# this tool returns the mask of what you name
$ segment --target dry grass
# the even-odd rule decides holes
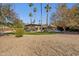
[[[24,56],[27,55],[25,56],[30,55],[28,56],[33,55],[31,56],[35,55],[36,57],[36,55],[40,56],[38,55],[43,56],[56,56],[56,55],[60,56],[65,55],[63,56],[77,55],[75,56],[79,55],[79,35],[75,35],[65,34],[54,34],[52,35],[25,35],[24,37],[18,38],[17,38],[13,36],[6,36],[0,37],[0,55],[11,55],[9,56],[13,55],[16,56],[14,55],[18,56],[16,55],[20,56],[18,55],[23,56]]]

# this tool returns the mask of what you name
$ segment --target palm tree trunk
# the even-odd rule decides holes
[[[35,12],[34,23],[35,25],[36,18],[36,14]]]
[[[30,16],[30,24],[32,24],[32,18]]]
[[[42,2],[41,4],[41,33],[42,31]]]
[[[30,30],[32,31],[32,17],[30,15],[30,26],[31,26]],[[30,13],[32,13],[32,7],[30,5]]]
[[[46,24],[46,30],[48,33],[48,13],[47,11],[47,15]]]
[[[31,29],[30,29],[32,32],[32,17],[30,17],[30,21]]]

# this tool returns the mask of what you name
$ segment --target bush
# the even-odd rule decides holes
[[[15,31],[16,29],[15,33],[16,37],[22,37],[24,33],[24,25],[22,21],[21,20],[17,20],[15,23]]]
[[[16,37],[22,37],[24,33],[24,29],[22,28],[16,28]]]

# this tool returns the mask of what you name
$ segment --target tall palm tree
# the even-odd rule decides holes
[[[35,6],[33,11],[34,13],[35,18],[34,16],[34,23],[35,21],[37,9]]]
[[[30,11],[29,15],[30,17],[31,22],[29,23],[32,24],[32,18],[31,20],[32,15],[32,8],[33,4],[31,3],[29,3]]]
[[[41,8],[41,33],[42,31],[42,3],[40,4]]]
[[[32,13],[29,13],[30,21],[31,29],[30,29],[32,32],[32,15],[33,17]]]
[[[47,25],[46,31],[48,31],[48,22],[49,12],[51,8],[48,3],[45,8],[46,10],[47,15],[46,18],[47,16],[46,21],[46,27]]]
[[[32,15],[33,17],[32,13],[29,13],[30,20],[30,24],[32,24]]]
[[[29,17],[30,15],[30,19],[31,29],[32,32],[32,15],[33,17],[32,13],[32,9],[33,3],[29,3],[30,10]]]
[[[33,5],[33,3],[29,3],[29,7],[32,7]]]

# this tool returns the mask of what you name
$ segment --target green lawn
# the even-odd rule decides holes
[[[46,35],[57,34],[56,32],[26,32],[23,34],[28,35]]]
[[[47,35],[58,34],[57,32],[24,32],[24,35]],[[15,35],[15,33],[4,33],[7,35]]]

